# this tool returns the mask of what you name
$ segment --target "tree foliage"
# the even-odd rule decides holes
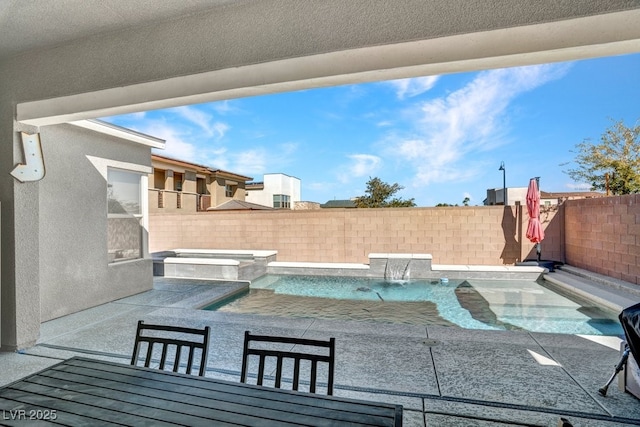
[[[402,198],[393,197],[396,193],[404,188],[397,183],[391,184],[386,183],[377,177],[373,178],[370,177],[369,181],[367,183],[367,188],[364,195],[356,198],[355,203],[357,208],[401,207],[415,207],[416,205],[413,198],[406,200],[400,199]]]
[[[609,191],[614,195],[640,193],[640,124],[630,128],[621,121],[614,121],[601,137],[598,144],[593,143],[589,138],[576,145],[576,149],[571,151],[577,154],[574,160],[578,167],[565,171],[575,182],[585,182],[591,184],[591,191],[606,191],[608,186]]]
[[[456,204],[443,203],[439,203],[434,206],[436,207],[457,207],[460,205]],[[470,199],[469,197],[465,197],[462,202],[463,206],[469,206]]]

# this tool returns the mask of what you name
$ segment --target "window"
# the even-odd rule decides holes
[[[143,217],[142,202],[142,186],[141,182],[142,174],[118,169],[109,168],[107,172],[107,190],[108,246],[109,262],[114,262],[142,258],[143,254],[142,241],[142,221]]]
[[[174,191],[176,191],[181,192],[183,187],[184,174],[180,173],[174,172],[173,176],[174,178]]]
[[[206,179],[198,177],[196,181],[196,186],[198,195],[199,194],[209,194],[206,183]]]
[[[290,196],[288,195],[273,195],[273,207],[281,209],[290,208]]]
[[[225,196],[228,197],[233,197],[234,193],[234,186],[232,185],[227,184],[226,186],[225,184]]]
[[[164,170],[154,169],[154,188],[164,190],[165,188],[165,179],[166,171]]]

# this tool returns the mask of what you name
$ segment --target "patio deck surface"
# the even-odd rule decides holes
[[[440,326],[416,326],[299,318],[294,319],[233,314],[192,309],[242,285],[228,282],[207,282],[189,279],[155,278],[153,290],[44,323],[41,328],[41,337],[37,345],[19,353],[0,353],[0,385],[4,385],[75,355],[82,355],[129,364],[137,321],[178,324],[199,327],[211,325],[212,333],[207,376],[239,382],[244,330],[262,334],[277,334],[317,338],[336,337],[337,354],[335,395],[339,396],[403,404],[405,426],[503,426],[507,425],[556,426],[561,416],[576,426],[603,426],[640,425],[640,400],[619,390],[616,382],[610,386],[607,397],[600,396],[597,391],[608,379],[620,357],[619,340],[614,337],[592,340],[581,336],[513,331],[482,331]],[[571,275],[571,287],[583,286],[616,304],[627,306],[640,300],[639,296],[621,289],[602,288],[602,281]],[[561,282],[564,272],[554,277]]]

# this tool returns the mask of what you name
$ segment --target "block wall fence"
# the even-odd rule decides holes
[[[632,283],[640,285],[640,195],[628,195],[602,198],[574,200],[565,203],[565,256],[568,264]]]
[[[259,211],[205,212],[190,214],[150,214],[150,251],[157,251],[178,248],[241,249],[278,250],[278,261],[338,262],[368,263],[368,253],[432,253],[434,264],[506,265],[536,257],[535,246],[525,238],[528,216],[524,206],[355,209],[330,209],[295,211]],[[546,235],[542,245],[542,259],[558,261],[632,283],[640,285],[640,194],[600,198],[569,200],[560,205],[542,209],[541,220]]]
[[[369,253],[432,253],[434,264],[510,265],[522,260],[535,257],[535,246],[525,238],[528,216],[524,205],[508,206],[405,208],[291,210],[202,212],[190,214],[150,214],[150,252],[182,248],[277,250],[277,261],[368,263]],[[547,235],[543,244],[542,258],[563,261],[562,227],[559,223],[558,207],[552,207],[540,215]]]

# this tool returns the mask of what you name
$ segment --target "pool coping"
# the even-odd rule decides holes
[[[258,258],[263,257],[269,257],[277,255],[277,250],[254,250],[232,249],[197,249],[179,248],[170,250],[155,252],[153,255],[160,257],[164,255],[176,255],[198,253],[209,255],[223,255],[227,256],[229,255],[250,256]]]
[[[415,269],[405,279],[477,279],[514,280],[536,280],[549,270],[538,266],[495,266],[473,265],[432,265],[429,261],[428,265],[420,265]],[[267,264],[267,274],[282,275],[319,275],[334,276],[380,278],[386,277],[385,263],[376,263],[376,261],[393,258],[372,258],[371,264],[344,263],[287,262],[272,261]],[[431,258],[410,258],[419,262]],[[409,259],[407,258],[395,258],[399,259]]]

